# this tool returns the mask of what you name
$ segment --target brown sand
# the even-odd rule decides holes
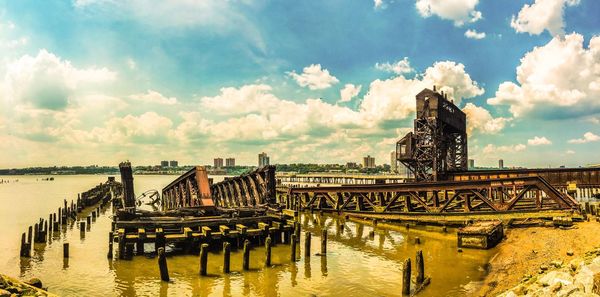
[[[507,239],[501,242],[497,248],[497,253],[491,258],[489,274],[485,279],[479,296],[494,296],[517,285],[525,274],[537,275],[541,265],[547,265],[554,260],[561,260],[567,263],[572,259],[583,256],[586,251],[592,250],[600,245],[600,223],[594,222],[582,222],[574,224],[572,228],[567,230],[550,227],[536,227],[511,229],[506,232]],[[574,256],[568,256],[566,251],[574,251]]]

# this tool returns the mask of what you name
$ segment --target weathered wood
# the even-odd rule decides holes
[[[158,249],[158,261],[161,279],[163,281],[167,282],[170,280],[168,270],[166,257],[164,247],[163,249],[162,247]]]
[[[321,241],[321,254],[324,255],[326,254],[327,248],[327,230],[325,229],[322,230]]]
[[[416,280],[417,284],[419,284],[423,283],[424,279],[424,262],[422,250],[418,250],[416,253],[416,258],[415,262],[416,270]]]
[[[244,242],[243,251],[243,270],[249,270],[250,252],[250,244],[249,240],[245,240]]]
[[[305,231],[305,244],[304,251],[305,257],[310,257],[311,243],[311,235],[310,231]]]
[[[69,243],[64,243],[63,246],[63,257],[65,258],[69,258]]]
[[[207,274],[207,269],[208,251],[209,245],[207,244],[203,244],[201,245],[200,254],[200,270],[199,274],[202,276],[206,276]]]
[[[224,242],[223,245],[223,273],[229,273],[230,271],[230,255],[231,251],[230,244],[229,242]]]
[[[271,265],[271,246],[272,248],[271,238],[269,237],[267,237],[265,241],[265,251],[266,255],[265,264],[267,267]]]
[[[292,234],[291,237],[290,245],[291,249],[290,254],[290,260],[293,262],[297,261],[296,260],[296,251],[297,253],[296,247],[297,243],[296,238],[296,234]]]
[[[403,262],[402,281],[402,294],[405,295],[410,295],[410,291],[411,271],[411,262],[410,257]]]

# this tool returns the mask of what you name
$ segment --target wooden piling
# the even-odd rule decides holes
[[[230,271],[230,251],[231,253],[230,243],[228,242],[224,242],[223,245],[223,273],[229,273]]]
[[[267,267],[271,265],[271,245],[272,245],[271,241],[271,237],[267,237],[265,241],[265,251],[266,255],[265,264]]]
[[[423,283],[424,279],[424,266],[423,255],[422,250],[418,250],[416,253],[416,258],[415,262],[416,270],[416,280],[417,284],[419,284]]]
[[[168,270],[166,257],[165,253],[165,249],[161,247],[161,248],[158,249],[158,261],[161,279],[163,281],[167,282],[170,280]]]
[[[90,227],[91,227],[91,216],[88,215],[86,218],[87,225]]]
[[[80,224],[80,233],[85,234],[86,222],[81,221]]]
[[[203,244],[201,245],[200,254],[200,270],[199,274],[202,276],[206,276],[207,274],[207,263],[208,251],[209,245],[207,244]]]
[[[33,231],[34,233],[33,238],[34,242],[39,242],[39,228],[38,223],[35,223]]]
[[[409,258],[404,261],[402,275],[403,273],[402,282],[402,294],[405,295],[410,295],[410,291],[411,271],[411,262],[410,258]]]
[[[311,235],[310,231],[306,231],[305,234],[305,244],[304,251],[305,257],[310,257],[311,241]]]
[[[416,237],[415,240],[415,244],[420,244],[421,242],[419,237]]]
[[[297,243],[296,238],[296,234],[292,234],[291,238],[290,247],[291,245],[290,258],[291,262],[295,262],[296,260],[296,247]]]
[[[69,243],[64,243],[63,246],[63,257],[65,258],[69,258]]]
[[[321,243],[321,254],[324,255],[326,254],[327,248],[327,230],[325,229],[322,230]]]
[[[30,247],[26,241],[26,232],[22,233],[21,241],[20,256],[23,257],[30,257]]]
[[[29,226],[28,231],[27,238],[27,242],[30,246],[32,243],[32,237],[33,227],[31,226]]]
[[[249,270],[250,251],[250,248],[249,244],[250,244],[249,240],[245,240],[244,242],[243,253],[243,270]]]
[[[107,255],[108,260],[113,258],[113,233],[111,230],[109,233],[109,247]]]
[[[298,243],[300,241],[301,227],[299,222],[294,222],[295,229],[294,230],[295,237]]]

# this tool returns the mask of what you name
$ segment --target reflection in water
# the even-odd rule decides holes
[[[209,252],[208,277],[199,277],[199,258],[198,254],[174,255],[169,251],[167,258],[171,282],[161,282],[156,258],[149,255],[134,257],[130,260],[107,259],[107,237],[111,224],[111,209],[102,209],[98,217],[85,227],[91,232],[83,234],[75,224],[62,225],[52,235],[48,244],[37,244],[31,258],[18,258],[21,233],[33,222],[52,213],[65,197],[77,197],[77,193],[84,191],[104,180],[106,176],[60,176],[52,183],[35,182],[35,177],[22,177],[21,182],[3,185],[0,189],[0,204],[9,205],[12,197],[24,197],[22,205],[15,205],[14,216],[0,216],[0,223],[10,226],[7,236],[15,239],[3,247],[4,253],[0,254],[0,271],[23,278],[38,277],[54,292],[62,296],[254,296],[304,295],[351,296],[397,296],[402,263],[408,256],[413,259],[417,250],[423,250],[427,274],[431,277],[433,283],[418,296],[463,296],[469,293],[464,289],[473,281],[480,280],[485,272],[482,268],[493,251],[465,250],[460,254],[456,252],[456,234],[439,232],[436,228],[411,227],[383,228],[382,223],[375,229],[371,224],[318,213],[304,213],[299,217],[302,230],[298,250],[304,249],[304,230],[312,233],[311,257],[305,258],[303,251],[297,253],[298,262],[290,263],[290,247],[286,244],[276,244],[272,250],[272,267],[265,267],[265,250],[263,243],[252,248],[249,272],[242,269],[242,251],[233,249],[231,255],[231,274],[222,274],[223,257],[220,252]],[[135,176],[135,187],[140,190],[159,189],[171,181],[174,176]],[[320,250],[322,228],[329,230],[327,256],[314,255]],[[71,258],[62,258],[62,242],[70,242]],[[80,221],[86,221],[88,213],[79,215]],[[312,267],[319,267],[320,273],[312,273]],[[421,244],[415,245],[415,237],[420,237]],[[154,251],[154,247],[150,244],[144,250]],[[374,230],[375,237],[367,235]]]

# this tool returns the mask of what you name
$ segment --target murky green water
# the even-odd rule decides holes
[[[156,258],[137,256],[131,261],[106,259],[111,210],[107,209],[91,226],[91,231],[81,238],[77,225],[68,226],[62,234],[55,234],[50,244],[37,244],[31,259],[19,258],[20,234],[41,217],[46,218],[59,207],[63,199],[72,200],[79,193],[107,179],[104,175],[55,176],[55,181],[42,181],[40,176],[0,176],[0,179],[12,181],[0,185],[0,222],[3,227],[3,239],[0,244],[0,272],[24,279],[39,277],[51,292],[66,296],[306,296],[401,296],[401,261],[410,256],[413,262],[417,249],[423,249],[427,276],[431,276],[431,284],[418,296],[464,296],[473,291],[484,275],[484,267],[493,251],[467,250],[458,254],[455,232],[442,233],[439,228],[376,228],[374,239],[368,236],[373,227],[359,222],[341,220],[335,217],[305,214],[301,217],[302,231],[312,231],[312,257],[304,259],[304,251],[300,251],[301,259],[294,263],[289,261],[290,247],[282,244],[275,246],[272,252],[273,267],[264,268],[264,248],[256,247],[251,250],[251,271],[242,272],[242,252],[232,251],[231,275],[222,275],[222,255],[218,252],[209,253],[209,277],[198,277],[199,255],[180,255],[167,257],[171,283],[161,282]],[[136,193],[151,189],[160,189],[172,180],[175,176],[135,176]],[[329,240],[327,257],[315,256],[320,247],[320,234],[323,227],[328,228]],[[62,244],[65,240],[70,243],[70,257],[66,263],[62,256]],[[422,243],[416,246],[413,239],[418,236]],[[302,235],[300,249],[304,248],[304,239]]]

